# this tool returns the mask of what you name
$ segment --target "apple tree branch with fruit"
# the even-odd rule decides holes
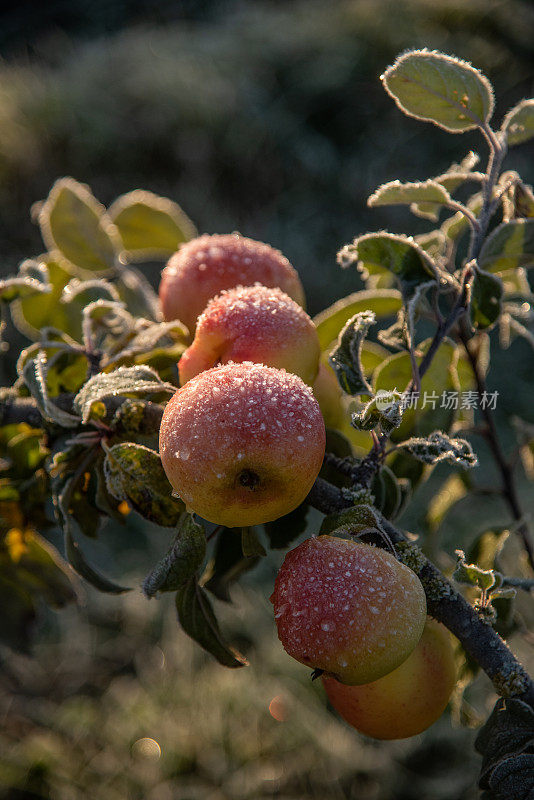
[[[77,598],[71,568],[101,592],[129,591],[92,566],[84,553],[84,538],[96,538],[104,518],[126,524],[131,511],[173,532],[168,552],[144,579],[146,597],[174,591],[180,627],[226,667],[242,667],[247,661],[224,640],[210,596],[228,602],[230,585],[266,555],[265,547],[288,550],[271,597],[279,638],[287,653],[321,677],[332,706],[357,730],[380,739],[409,737],[429,727],[481,667],[501,697],[476,742],[483,758],[480,784],[487,798],[531,796],[534,685],[499,633],[509,632],[515,593],[533,590],[534,545],[518,484],[533,475],[534,429],[518,418],[516,460],[503,444],[492,396],[491,350],[521,337],[534,346],[532,296],[527,269],[534,266],[534,193],[516,172],[502,170],[507,148],[534,137],[534,100],[525,100],[507,113],[499,130],[492,128],[493,92],[489,81],[468,63],[426,49],[403,54],[381,77],[385,88],[403,112],[456,134],[478,129],[489,152],[484,172],[473,152],[432,180],[381,185],[368,200],[370,206],[402,205],[438,226],[416,237],[380,232],[360,235],[337,255],[341,267],[359,270],[367,288],[342,299],[312,320],[305,311],[300,277],[279,250],[236,234],[197,236],[194,225],[174,202],[140,190],[121,196],[106,210],[87,187],[70,178],[59,179],[36,212],[47,252],[23,262],[16,275],[0,282],[1,307],[32,343],[18,355],[16,385],[0,389],[0,596],[7,613],[0,622],[0,640],[14,647],[25,646],[40,601],[57,608]],[[471,558],[458,549],[456,567],[436,545],[436,533],[448,512],[467,497],[479,500],[484,490],[476,485],[476,437],[486,442],[500,483],[488,490],[501,497],[509,528],[485,538],[484,558]],[[405,533],[394,523],[430,479],[437,488],[420,531]],[[167,260],[157,298],[137,265],[150,259]],[[516,574],[504,575],[498,559],[507,537],[520,542]],[[45,530],[56,523],[63,529],[65,562],[46,540]],[[325,515],[319,529],[310,530],[306,518],[310,506]],[[475,189],[465,203],[453,198],[460,186]],[[443,461],[455,467],[444,479],[435,467]]]

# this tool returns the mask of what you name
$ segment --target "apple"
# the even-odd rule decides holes
[[[329,676],[323,676],[324,687],[331,704],[345,721],[362,733],[378,739],[402,739],[419,734],[435,722],[445,710],[457,680],[457,672],[451,635],[446,628],[428,617],[421,639],[409,657],[395,670],[373,682],[357,686],[348,686]]]
[[[279,638],[289,655],[312,668],[320,668],[348,684],[362,684],[371,682],[392,671],[408,658],[420,639],[426,619],[426,599],[422,585],[415,573],[396,559],[391,553],[367,544],[333,536],[322,535],[308,539],[287,554],[276,579],[274,591],[271,597]]]
[[[224,290],[240,285],[252,285],[258,282],[268,287],[279,287],[301,306],[305,305],[304,291],[297,273],[288,260],[281,252],[264,243],[234,233],[219,235],[203,235],[184,244],[170,259],[162,274],[159,293],[164,318],[169,321],[177,319],[184,323],[193,335],[198,316],[202,313],[210,299]]]
[[[183,354],[179,363],[180,384],[184,384],[197,374],[219,364],[248,361],[285,369],[298,375],[307,383],[312,383],[317,373],[320,351],[319,340],[315,326],[311,319],[298,304],[278,288],[270,288],[257,284],[249,287],[238,287],[225,291],[211,300],[198,319],[193,343]]]
[[[306,498],[321,468],[325,446],[325,429],[319,407],[311,389],[296,375],[268,366],[245,362],[220,366],[198,374],[177,391],[164,410],[159,437],[161,460],[170,483],[189,509],[209,521],[230,527],[249,526],[274,520],[292,511]]]

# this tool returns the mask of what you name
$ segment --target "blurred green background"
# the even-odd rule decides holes
[[[496,88],[498,120],[512,104],[534,93],[534,6],[515,0],[350,0],[277,2],[97,0],[8,3],[0,18],[0,227],[3,275],[13,270],[20,259],[40,252],[40,236],[30,217],[31,204],[45,197],[54,179],[65,174],[90,184],[96,196],[107,205],[118,195],[139,186],[170,197],[181,204],[202,232],[238,231],[280,247],[300,272],[312,314],[360,285],[356,273],[335,266],[336,250],[361,232],[382,227],[417,234],[430,226],[402,210],[366,209],[365,199],[380,183],[395,178],[416,180],[438,173],[473,149],[486,156],[484,143],[475,133],[456,137],[402,115],[381,88],[378,76],[403,48],[427,46],[467,59],[487,73]],[[252,798],[398,800],[474,800],[479,760],[472,751],[473,730],[443,719],[426,734],[406,742],[380,745],[360,737],[328,713],[319,687],[310,683],[308,671],[285,656],[276,639],[267,599],[281,555],[276,554],[234,591],[235,606],[224,613],[229,632],[249,655],[250,668],[228,672],[194,648],[178,630],[170,603],[144,601],[138,589],[124,599],[106,599],[86,589],[84,606],[42,617],[32,657],[0,651],[0,799],[50,799],[248,800]],[[136,586],[165,548],[169,534],[149,528],[134,515],[125,531],[110,530],[89,552],[104,568]],[[514,371],[500,359],[496,374],[508,412],[521,396],[526,416],[533,414],[527,390],[534,363],[529,346],[519,341],[505,358],[513,358]],[[493,699],[483,678],[473,688],[462,714],[473,725],[489,712]],[[533,182],[532,149],[527,144],[512,151],[506,164]],[[448,532],[454,550],[454,531],[468,527],[468,513],[463,506]],[[2,357],[10,375],[16,347]],[[145,265],[155,285],[161,264]]]

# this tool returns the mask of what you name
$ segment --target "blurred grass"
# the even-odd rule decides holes
[[[138,593],[118,601],[92,597],[83,611],[69,610],[56,620],[58,628],[37,645],[34,660],[12,655],[3,665],[0,699],[0,798],[82,800],[252,800],[256,798],[388,800],[474,800],[478,759],[472,750],[473,730],[454,729],[446,716],[425,734],[406,741],[380,744],[359,736],[328,711],[321,686],[310,681],[309,671],[286,656],[276,638],[267,596],[249,583],[245,589],[235,589],[236,607],[223,614],[228,631],[245,644],[252,666],[236,671],[226,670],[198,651],[177,629],[169,603],[147,603]]]

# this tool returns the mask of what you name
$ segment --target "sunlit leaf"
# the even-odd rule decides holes
[[[104,208],[94,197],[88,187],[70,178],[63,178],[56,181],[40,211],[39,220],[43,239],[51,252],[56,253],[75,268],[90,272],[111,271],[115,266],[122,244],[118,231],[107,215]]]
[[[399,292],[393,289],[382,289],[380,290],[365,290],[354,293],[338,301],[317,315],[314,319],[322,350],[326,349],[338,336],[345,323],[356,314],[365,311],[372,311],[378,319],[394,316],[402,305],[402,298]]]
[[[530,98],[522,101],[507,112],[502,124],[502,129],[506,134],[508,145],[517,145],[525,142],[534,137],[534,98]]]
[[[381,79],[387,92],[391,95],[400,109],[409,116],[432,122],[450,132],[459,133],[481,126],[491,118],[494,106],[493,90],[489,81],[483,74],[468,63],[457,58],[424,49],[411,51],[400,56],[385,72]]]
[[[136,190],[118,197],[107,212],[119,230],[128,258],[142,259],[157,258],[166,258],[176,251],[180,245],[194,237],[197,233],[194,225],[180,207],[173,201],[144,190]]]

